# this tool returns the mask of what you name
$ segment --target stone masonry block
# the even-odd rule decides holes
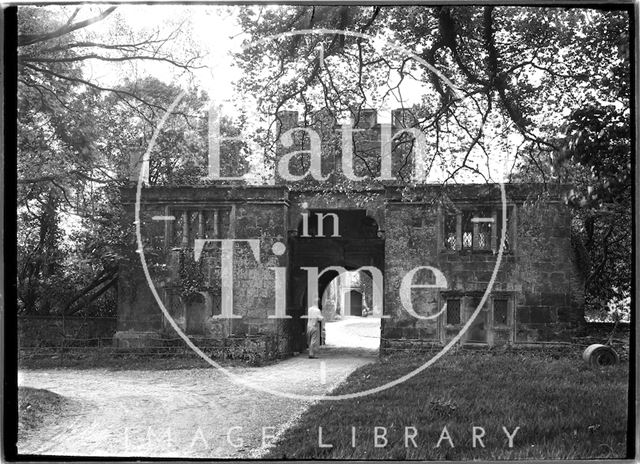
[[[531,323],[548,323],[552,322],[552,313],[550,308],[546,306],[536,306],[531,308],[530,313],[530,319]]]

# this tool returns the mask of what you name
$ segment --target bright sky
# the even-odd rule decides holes
[[[180,33],[183,38],[188,36],[208,55],[204,62],[206,68],[195,71],[198,87],[207,91],[212,98],[220,102],[228,99],[235,92],[231,83],[242,75],[234,66],[233,59],[230,54],[241,50],[241,43],[244,36],[237,22],[233,6],[189,5],[167,5],[157,4],[152,6],[146,5],[123,5],[118,7],[118,15],[133,29],[139,31],[151,31],[157,27],[164,28],[169,24],[177,25],[180,21],[185,21]],[[422,86],[414,81],[406,79],[401,88],[404,105],[419,102]],[[167,65],[154,63],[145,63],[137,68],[143,72],[153,74],[164,80],[170,80],[174,72]],[[110,82],[120,78],[121,74],[111,67],[98,63],[90,64],[94,76]],[[396,99],[391,99],[382,105],[381,114],[390,118],[390,110],[400,106]],[[113,19],[90,26],[95,32],[106,33],[113,25]]]
[[[195,71],[195,84],[198,88],[206,91],[216,103],[223,105],[223,113],[231,110],[230,105],[223,103],[234,96],[233,82],[241,76],[240,71],[234,67],[231,52],[240,51],[243,34],[237,22],[233,6],[191,5],[133,5],[120,5],[116,13],[107,20],[91,26],[92,31],[106,35],[113,28],[114,24],[140,32],[151,32],[159,28],[164,34],[179,27],[179,33],[173,47],[187,46],[195,44],[207,56],[203,61],[205,68]],[[150,75],[169,82],[174,79],[189,84],[184,76],[178,77],[174,68],[168,64],[138,61],[134,66],[127,64],[119,66],[112,66],[96,61],[87,63],[88,69],[93,78],[108,84],[116,83],[124,75],[131,78]],[[512,163],[509,159],[513,156],[518,140],[512,139],[508,144],[511,148],[497,147],[496,156],[492,156],[492,166],[477,166],[482,170],[491,169],[494,180],[501,179]],[[424,92],[424,87],[407,78],[401,88],[405,106],[418,102]],[[395,100],[384,102],[379,110],[379,122],[390,122],[390,110],[401,106]],[[434,163],[432,174],[439,173],[434,179],[430,176],[429,181],[438,181],[440,177],[446,177],[443,171]],[[103,5],[89,7],[94,13],[85,12],[85,16],[90,16],[96,12],[105,9]],[[69,11],[73,11],[73,7],[67,7]],[[489,127],[485,132],[490,135]]]
[[[241,75],[233,66],[233,60],[229,52],[240,50],[241,31],[229,8],[225,6],[195,5],[157,5],[122,5],[116,10],[119,18],[123,19],[131,29],[141,32],[151,32],[158,28],[165,33],[168,26],[172,29],[183,23],[179,33],[179,40],[190,40],[197,44],[206,56],[203,62],[206,68],[195,71],[198,87],[206,91],[217,100],[225,100],[232,92],[232,82]],[[138,67],[141,72],[154,75],[162,80],[170,81],[176,72],[169,65],[160,63],[146,62]],[[93,63],[92,66],[96,74],[108,81],[116,80],[121,76],[111,67]],[[112,18],[90,27],[97,32],[106,33],[115,24]]]

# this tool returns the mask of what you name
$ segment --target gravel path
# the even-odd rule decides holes
[[[260,392],[237,384],[214,368],[158,371],[144,370],[121,371],[60,369],[46,370],[20,370],[19,385],[46,389],[67,397],[75,405],[54,423],[46,424],[17,443],[20,454],[77,455],[83,456],[226,457],[238,458],[259,457],[268,449],[271,435],[281,435],[309,406],[311,401],[295,400]],[[308,395],[319,395],[331,391],[358,367],[375,360],[375,351],[363,349],[349,349],[326,346],[321,349],[321,359],[310,359],[305,355],[288,359],[273,365],[256,368],[235,367],[228,369],[241,378],[276,390]]]

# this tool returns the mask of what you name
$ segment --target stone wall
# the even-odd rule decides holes
[[[385,312],[392,318],[383,322],[383,349],[400,344],[412,346],[411,340],[420,340],[419,347],[445,343],[457,335],[464,324],[482,301],[491,280],[497,259],[496,250],[448,250],[443,245],[443,211],[448,201],[463,209],[467,205],[501,209],[498,186],[459,186],[442,195],[434,190],[416,191],[417,197],[404,202],[397,196],[389,201],[386,211],[387,224],[385,254],[386,278]],[[507,185],[507,204],[512,210],[511,248],[504,252],[491,289],[475,322],[462,338],[462,342],[479,342],[489,344],[552,342],[567,339],[582,320],[583,290],[580,274],[573,264],[570,240],[570,213],[561,200],[562,190],[541,195],[540,186]],[[413,289],[412,300],[416,313],[423,317],[433,315],[444,309],[440,316],[431,320],[415,318],[403,309],[399,295],[401,279],[416,266],[432,266],[442,271],[447,281],[446,288]],[[460,320],[453,324],[448,324],[446,301],[460,304]],[[435,284],[433,273],[425,269],[415,275],[414,284]]]
[[[276,255],[273,250],[274,244],[279,243],[286,245],[287,230],[286,223],[287,207],[281,204],[239,204],[236,210],[237,239],[260,239],[260,263],[257,263],[246,245],[235,258],[234,275],[234,299],[237,313],[243,317],[233,321],[233,331],[234,335],[267,333],[276,334],[283,344],[282,349],[288,352],[291,343],[287,337],[288,324],[285,320],[269,319],[268,315],[275,315],[276,284],[274,267],[286,267],[288,262],[288,254]]]
[[[385,303],[384,312],[389,318],[382,321],[383,332],[381,336],[385,339],[417,339],[438,341],[437,319],[418,319],[404,310],[400,297],[401,280],[412,270],[420,266],[429,266],[438,267],[436,244],[437,210],[423,204],[388,203],[386,210],[385,251]],[[414,310],[419,316],[427,317],[438,313],[438,301],[439,289],[421,289],[411,291]],[[432,284],[432,274],[425,270],[416,274],[415,284]],[[421,219],[416,223],[415,218]]]
[[[138,248],[138,244],[134,241],[130,246],[131,252],[121,264],[118,283],[118,332],[134,332],[157,331],[163,327],[163,318],[144,273],[139,254],[135,252]],[[164,214],[164,207],[160,205],[146,205],[140,210],[141,232],[145,260],[156,287],[161,294],[166,281],[169,277],[165,264],[165,256],[163,248],[164,238],[163,224],[152,220],[152,217]],[[133,204],[129,206],[128,212],[131,218],[132,232],[135,232]]]
[[[218,188],[214,187],[146,188],[143,192],[140,210],[145,257],[154,286],[165,307],[181,330],[190,336],[217,340],[268,335],[282,355],[291,352],[288,321],[267,318],[275,313],[275,272],[270,267],[287,267],[288,254],[275,255],[271,247],[277,242],[286,242],[287,208],[285,189],[279,188],[244,188],[236,186]],[[199,259],[194,257],[194,236],[186,246],[176,247],[171,243],[167,247],[165,222],[154,221],[152,217],[164,215],[168,211],[205,211],[214,208],[228,212],[228,224],[219,219],[222,226],[216,239],[258,240],[258,262],[248,242],[234,243],[233,258],[233,318],[222,317],[223,300],[222,295],[221,251],[219,244],[206,244]],[[156,332],[167,338],[175,337],[174,329],[162,314],[144,274],[138,257],[133,255],[120,277],[118,332],[115,338],[120,345],[128,345],[136,332],[143,340],[147,331]],[[129,212],[133,216],[134,191],[127,191],[129,202]],[[173,226],[178,227],[175,219]]]
[[[68,346],[101,346],[109,343],[116,330],[116,319],[112,317],[48,316],[35,316],[21,316],[17,317],[18,339],[19,348],[53,347]]]
[[[461,342],[491,345],[564,341],[582,320],[583,284],[572,260],[569,212],[563,203],[561,187],[545,193],[541,185],[514,184],[506,186],[508,224],[504,231],[508,242],[490,292],[486,292],[496,267],[502,209],[500,190],[496,185],[423,186],[409,190],[391,187],[320,194],[312,189],[291,190],[282,186],[267,187],[215,186],[143,189],[141,220],[144,254],[155,289],[180,329],[195,339],[220,340],[247,337],[268,337],[270,350],[285,355],[304,349],[303,303],[307,276],[294,266],[350,265],[354,267],[378,263],[384,274],[384,316],[382,324],[382,351],[394,346],[419,349],[441,345],[453,339],[482,302],[481,310]],[[139,256],[132,252],[119,281],[118,341],[129,345],[153,332],[167,338],[176,337],[173,329],[160,311],[141,268]],[[361,210],[354,218],[374,219],[371,224],[377,227],[370,240],[384,245],[384,260],[366,254],[382,248],[367,248],[357,235],[335,240],[330,249],[314,241],[310,256],[317,264],[294,258],[291,244],[296,242],[301,215],[310,210],[344,210]],[[221,252],[216,246],[205,248],[198,262],[193,257],[192,234],[216,230],[216,237],[258,241],[259,263],[248,243],[234,245],[233,319],[221,317],[223,303],[221,283]],[[417,318],[404,308],[400,296],[400,284],[407,273],[424,265],[438,270],[447,281],[443,288],[415,288],[411,299]],[[286,268],[286,309],[293,319],[274,319],[276,299],[275,267]],[[471,224],[491,220],[491,226],[483,225],[483,247],[463,247]],[[429,269],[420,269],[414,274],[413,285],[435,285],[436,277]],[[187,210],[181,224],[177,216],[170,224],[152,218],[168,214],[177,215]],[[123,192],[128,199],[133,224],[134,189]],[[220,224],[210,228],[211,209]],[[184,225],[182,238],[173,232]],[[286,245],[281,254],[276,252],[279,243]],[[331,262],[333,252],[342,262]],[[469,219],[475,210],[483,212]]]
[[[519,229],[519,244],[517,255],[520,259],[517,277],[522,283],[522,291],[518,296],[516,312],[517,327],[516,342],[565,339],[569,333],[566,328],[585,322],[582,317],[582,307],[584,303],[583,283],[573,261],[570,231],[570,216],[568,210],[561,203],[541,202],[525,202],[519,209],[518,221]]]

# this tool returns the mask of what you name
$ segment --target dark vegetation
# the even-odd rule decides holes
[[[73,402],[59,395],[47,390],[27,387],[20,387],[18,391],[18,436],[20,440],[30,433],[45,425],[55,421],[56,416],[68,414],[69,408],[73,407]]]
[[[185,95],[157,139],[159,156],[154,156],[150,166],[150,184],[183,184],[192,182],[205,172],[199,161],[206,153],[207,95],[200,91],[150,77],[117,79],[118,85],[106,85],[95,79],[86,63],[100,64],[120,76],[129,76],[132,63],[165,63],[169,71],[177,69],[187,75],[201,66],[199,52],[191,42],[186,26],[179,22],[143,32],[127,29],[116,7],[25,7],[18,8],[18,88],[17,293],[17,310],[20,315],[113,316],[116,312],[116,286],[120,267],[136,260],[133,231],[123,215],[119,188],[127,185],[131,155],[140,156],[148,145],[154,129],[168,107],[184,89]],[[108,23],[108,33],[97,33],[89,25]],[[220,123],[222,135],[234,130],[227,119]]]

